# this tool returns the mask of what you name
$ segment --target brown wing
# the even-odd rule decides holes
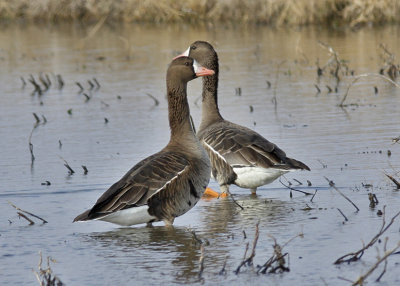
[[[223,121],[209,128],[206,133],[203,133],[203,140],[214,149],[214,151],[221,155],[231,166],[237,165],[246,166],[257,166],[267,168],[301,169],[309,170],[308,166],[299,161],[287,157],[284,151],[271,142],[270,142],[256,132],[248,128],[231,123],[227,121]]]
[[[129,171],[117,182],[110,187],[97,201],[91,210],[78,216],[74,221],[83,220],[94,219],[109,213],[128,208],[147,204],[148,200],[172,181],[190,164],[182,155],[171,152],[160,152],[149,157],[140,162]]]

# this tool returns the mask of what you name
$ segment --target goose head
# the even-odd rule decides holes
[[[187,50],[180,55],[175,58],[184,57],[184,56],[193,58],[194,59],[201,65],[209,69],[213,69],[215,72],[218,67],[218,57],[216,52],[211,44],[205,41],[196,41],[191,44]]]
[[[215,72],[200,65],[197,61],[190,57],[185,56],[181,56],[174,59],[169,66],[167,74],[167,80],[175,80],[179,79],[185,83],[198,77],[213,75]]]

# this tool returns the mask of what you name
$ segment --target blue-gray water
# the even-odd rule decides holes
[[[58,261],[51,264],[54,273],[67,285],[152,285],[167,284],[244,285],[349,285],[340,276],[354,281],[376,262],[377,251],[375,246],[367,250],[360,261],[335,267],[332,263],[342,255],[359,249],[378,232],[383,220],[376,212],[386,206],[386,222],[400,209],[400,194],[384,174],[388,173],[399,179],[400,163],[400,145],[391,139],[400,136],[400,90],[376,77],[360,79],[351,89],[346,103],[358,103],[342,109],[337,106],[354,76],[344,74],[336,92],[328,93],[327,85],[334,89],[336,81],[327,73],[318,80],[316,62],[323,68],[329,58],[328,51],[319,45],[318,40],[331,45],[355,74],[376,73],[384,66],[379,46],[382,42],[398,57],[400,27],[391,27],[338,32],[314,28],[276,30],[267,28],[258,29],[150,27],[103,27],[91,37],[91,30],[71,25],[51,27],[9,25],[0,29],[0,285],[36,285],[36,279],[32,270],[37,270],[40,251]],[[255,198],[248,191],[234,186],[230,189],[245,210],[240,210],[230,199],[202,200],[190,212],[176,219],[174,229],[165,228],[161,223],[152,228],[143,227],[122,228],[103,222],[72,223],[73,217],[91,206],[102,193],[137,162],[161,149],[168,141],[167,103],[165,97],[165,75],[167,66],[173,57],[198,38],[214,43],[220,59],[220,109],[225,118],[252,128],[285,150],[288,155],[306,163],[313,171],[289,173],[282,182],[292,181],[292,187],[312,193],[318,190],[314,198],[294,191],[291,199],[289,190],[278,181],[260,188]],[[282,249],[289,254],[289,272],[281,274],[256,275],[256,266],[264,264],[273,253],[273,236],[281,246],[301,232],[305,236],[295,238]],[[253,267],[242,267],[238,275],[233,273],[242,260],[247,242],[251,251],[257,221],[260,232]],[[194,122],[199,124],[201,79],[189,83],[189,99]],[[379,285],[398,285],[400,256],[394,255],[388,258],[387,271]],[[49,75],[53,85],[42,96],[32,95],[33,87],[28,81],[30,73],[37,79],[40,73]],[[376,245],[382,256],[384,238],[389,237],[387,248],[391,249],[400,241],[399,218]],[[19,216],[7,201],[46,219],[50,223],[31,225]],[[200,248],[193,237],[192,230],[200,239],[208,241],[204,249],[204,268],[202,279],[198,279]],[[31,139],[35,160],[32,166],[28,143],[35,121],[32,112],[48,120],[33,130]],[[330,187],[324,176],[328,178],[360,208],[360,212]],[[54,85],[53,74],[61,74],[66,84],[61,91]],[[374,193],[380,202],[373,210],[369,207],[368,193]],[[372,285],[383,269],[383,264],[367,279]],[[75,82],[80,82],[91,99],[87,103]],[[102,87],[92,91],[87,81],[97,79]],[[63,160],[67,161],[76,172],[69,176]],[[161,103],[156,107],[147,92],[157,98]],[[226,259],[226,275],[218,275]],[[241,97],[234,93],[237,87],[242,89]],[[89,169],[88,175],[83,174],[82,164]],[[272,100],[275,94],[277,101],[276,110]],[[346,223],[338,208],[348,217]],[[213,180],[209,186],[219,189]],[[20,76],[27,82],[24,89]],[[51,182],[50,186],[41,185],[47,181]],[[318,94],[315,84],[322,90]]]

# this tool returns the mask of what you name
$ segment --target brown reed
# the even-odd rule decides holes
[[[118,1],[108,0],[0,0],[0,20],[9,20],[20,19],[44,21],[52,21],[75,20],[96,22],[105,17],[107,21],[116,22],[181,23],[199,23],[222,22],[258,24],[269,24],[277,26],[291,25],[325,24],[334,26],[345,25],[356,26],[366,24],[400,23],[400,0],[261,0],[244,1],[236,0],[201,0],[122,0]]]

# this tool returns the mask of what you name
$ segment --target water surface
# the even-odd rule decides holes
[[[67,285],[185,284],[280,285],[348,285],[338,276],[355,280],[376,262],[376,249],[370,248],[359,262],[338,267],[332,264],[339,256],[358,249],[378,232],[383,218],[376,214],[386,204],[387,222],[400,208],[400,195],[383,173],[395,175],[400,169],[398,144],[392,144],[392,138],[400,136],[400,90],[377,78],[359,80],[352,88],[347,103],[357,103],[344,109],[337,106],[353,76],[343,74],[337,92],[328,92],[328,86],[334,89],[337,80],[327,74],[318,79],[316,63],[323,67],[329,59],[329,53],[317,43],[321,41],[332,46],[355,74],[378,72],[383,65],[379,44],[384,43],[395,54],[400,44],[400,30],[397,26],[355,31],[330,31],[316,28],[288,29],[214,27],[210,28],[125,26],[103,27],[92,36],[89,29],[70,25],[51,27],[10,25],[0,30],[0,215],[0,280],[3,285],[36,284],[32,270],[37,268],[40,252],[57,260],[52,266],[54,272]],[[314,199],[297,192],[291,192],[278,181],[260,188],[257,196],[251,196],[249,191],[234,186],[230,189],[245,210],[240,210],[230,199],[202,200],[190,212],[176,219],[174,229],[165,228],[161,223],[151,228],[144,227],[122,228],[103,222],[71,223],[75,216],[92,205],[99,196],[137,162],[161,149],[168,142],[169,134],[165,93],[165,72],[171,59],[198,38],[214,43],[220,59],[220,110],[225,118],[252,128],[285,150],[288,155],[306,163],[313,171],[287,174],[283,182],[301,190],[316,194]],[[281,245],[302,232],[305,236],[296,238],[283,248],[289,255],[289,273],[258,275],[256,266],[264,264],[273,253],[273,236]],[[32,95],[33,87],[27,80],[31,74],[37,79],[40,73],[48,74],[53,81],[54,74],[61,74],[66,84],[60,91],[54,84],[42,96]],[[260,232],[253,267],[243,267],[238,275],[233,273],[242,260],[247,242],[251,249],[257,221]],[[200,104],[201,80],[189,83],[189,100],[194,121],[198,125],[201,114]],[[399,284],[398,268],[400,257],[396,255],[390,257],[381,285]],[[7,201],[45,218],[50,223],[30,225],[19,217]],[[389,250],[399,241],[399,221],[395,222],[386,233]],[[192,231],[206,243],[202,280],[198,278],[200,246],[193,237]],[[359,212],[327,184],[325,176],[335,182],[336,186],[359,206]],[[33,113],[48,120],[34,129],[31,139],[35,160],[32,165],[28,141],[35,123]],[[368,195],[372,191],[380,202],[375,208],[369,208]],[[97,79],[101,86],[98,90],[91,89],[88,80]],[[75,82],[80,82],[91,99],[87,101]],[[63,160],[67,161],[76,173],[69,175]],[[373,282],[383,269],[379,268],[368,280]],[[226,259],[226,274],[219,274]],[[160,101],[157,107],[147,93]],[[240,97],[234,92],[239,86],[242,90]],[[83,174],[82,164],[88,168],[88,174]],[[348,217],[347,223],[337,209]],[[383,243],[377,243],[382,255]],[[219,189],[212,180],[209,186]],[[27,82],[24,88],[20,76]],[[315,84],[322,90],[318,94]]]

